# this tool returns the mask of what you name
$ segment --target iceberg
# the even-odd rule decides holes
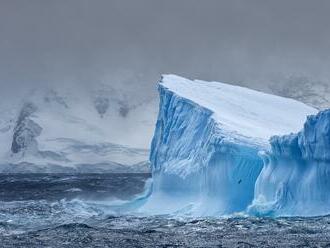
[[[249,212],[264,215],[300,215],[304,216],[323,215],[330,213],[330,114],[330,110],[320,111],[317,115],[312,115],[308,117],[303,128],[300,132],[293,134],[281,136],[273,136],[270,140],[271,148],[271,152],[261,152],[264,162],[264,166],[262,171],[256,182],[255,197],[253,204],[249,208]]]
[[[320,158],[325,159],[326,155],[322,149],[327,147],[327,141],[323,134],[316,131],[316,127],[310,127],[315,117],[309,118],[303,132],[299,132],[308,115],[315,114],[317,110],[295,100],[268,94],[245,88],[217,82],[210,82],[186,79],[175,75],[163,75],[159,83],[160,105],[155,131],[151,146],[150,158],[153,179],[152,192],[139,211],[155,214],[185,214],[203,216],[218,216],[243,212],[257,214],[266,205],[276,200],[278,190],[282,190],[281,201],[289,201],[290,193],[281,189],[288,184],[298,183],[301,174],[295,174],[294,170],[303,171],[300,161],[315,160]],[[326,176],[326,171],[319,172],[314,167],[307,178],[301,178],[305,183],[305,189],[314,183],[316,187],[315,191],[321,187],[312,177],[319,177],[318,173],[322,173]],[[276,158],[282,156],[291,157],[292,163],[286,165],[284,161],[275,163]],[[323,137],[320,141],[320,146],[315,145],[315,133]],[[329,187],[328,181],[325,177],[322,188]],[[317,194],[309,200],[325,197],[321,194]],[[277,171],[272,168],[278,164],[282,165]],[[314,189],[309,189],[308,195],[315,194]],[[295,132],[299,135],[284,135]],[[309,196],[303,195],[301,200]],[[300,146],[296,147],[297,139]],[[325,165],[317,163],[319,167]]]

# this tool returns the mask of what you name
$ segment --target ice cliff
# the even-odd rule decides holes
[[[293,134],[281,136],[274,136],[270,139],[271,147],[271,152],[261,152],[264,162],[264,166],[262,171],[256,182],[255,197],[253,204],[249,207],[250,212],[265,215],[321,215],[330,213],[330,110],[320,111],[317,115],[308,116],[303,128],[300,132]]]
[[[299,132],[308,116],[317,112],[314,108],[294,100],[267,94],[241,87],[216,82],[194,81],[173,75],[164,75],[159,84],[160,103],[158,119],[151,147],[150,161],[152,165],[153,181],[152,194],[140,211],[155,213],[180,213],[198,215],[225,215],[239,212],[270,215],[299,214],[297,206],[304,202],[303,208],[310,206],[307,202],[318,201],[314,205],[328,203],[329,176],[327,164],[330,154],[326,152],[330,145],[329,141],[330,125],[327,111],[314,117],[309,117],[303,130]],[[286,135],[294,132],[298,134]],[[325,206],[326,211],[330,208]]]

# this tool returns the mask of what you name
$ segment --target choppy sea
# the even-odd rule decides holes
[[[299,217],[281,218],[199,218],[166,216],[149,216],[122,214],[112,207],[115,202],[119,205],[135,198],[144,191],[145,184],[150,177],[148,174],[10,174],[0,174],[0,247],[127,247],[330,247],[330,216],[303,218]]]

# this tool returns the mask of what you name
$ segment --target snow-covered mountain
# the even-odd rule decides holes
[[[326,79],[314,79],[309,76],[301,75],[288,75],[284,76],[277,75],[277,76],[269,78],[265,80],[259,80],[243,81],[236,83],[239,85],[245,87],[251,88],[265,92],[297,100],[314,107],[320,110],[330,108],[330,82]]]
[[[310,115],[316,114],[317,110],[295,100],[268,94],[241,87],[216,82],[194,81],[172,75],[165,75],[159,85],[160,105],[155,134],[153,138],[150,157],[153,177],[152,193],[140,211],[156,213],[180,213],[198,215],[222,215],[240,212],[264,215],[313,215],[330,213],[329,180],[329,138],[330,122],[329,111],[306,118]]]
[[[152,99],[132,96],[132,92],[114,88],[106,84],[99,84],[91,88],[81,88],[72,86],[56,88],[41,87],[35,90],[27,90],[21,97],[1,99],[0,110],[0,171],[9,172],[21,172],[25,171],[38,172],[68,172],[133,171],[148,171],[148,154],[149,144],[153,132],[156,115],[155,107],[157,103]]]

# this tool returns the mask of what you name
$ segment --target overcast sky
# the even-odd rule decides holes
[[[162,73],[174,73],[193,78],[231,82],[245,80],[251,81],[270,78],[275,75],[303,75],[325,79],[330,78],[330,0],[164,0],[0,0],[0,83],[2,89],[16,88],[22,85],[75,82],[81,84],[92,84],[98,81],[108,81],[114,84],[122,84],[136,77],[136,87],[153,93],[155,84]]]

